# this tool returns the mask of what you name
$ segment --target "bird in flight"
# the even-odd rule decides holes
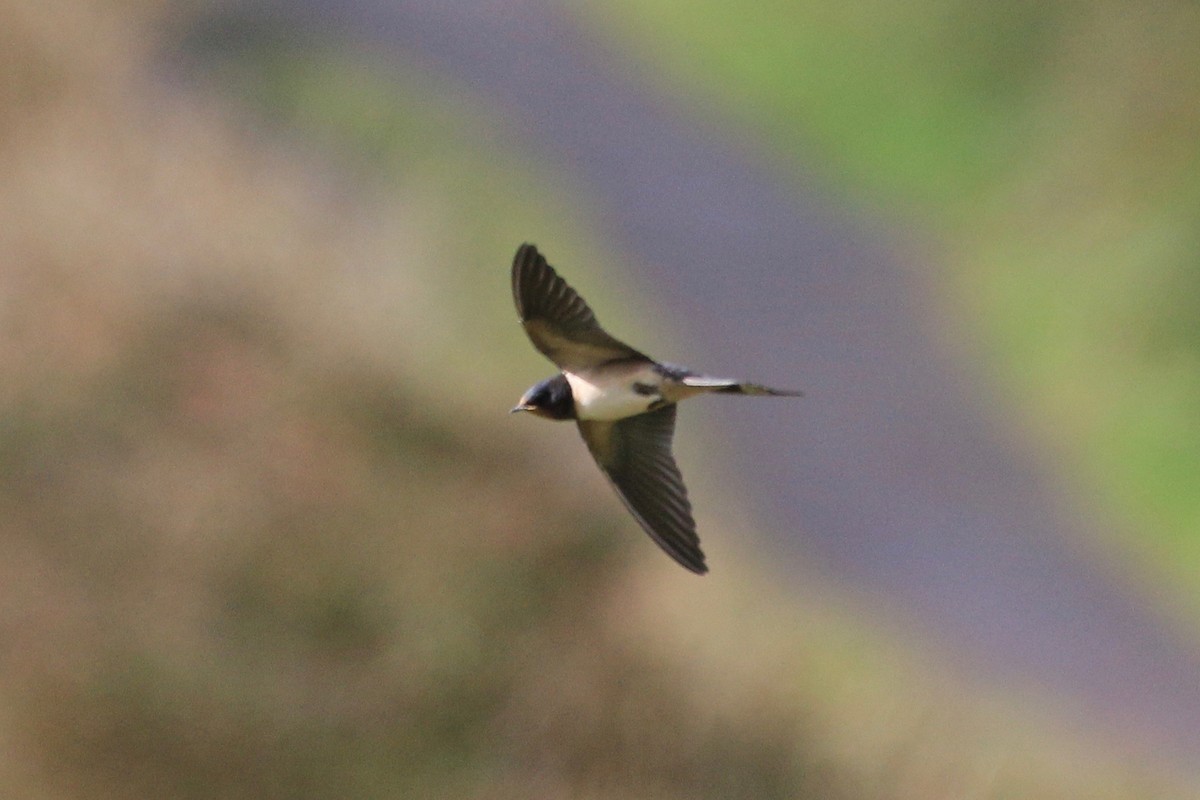
[[[560,369],[560,373],[529,388],[511,412],[528,412],[552,420],[574,420],[592,456],[630,512],[653,540],[683,567],[702,575],[707,569],[683,479],[671,453],[677,403],[692,396],[711,392],[746,395],[798,396],[802,393],[706,375],[657,361],[611,336],[601,327],[587,303],[561,278],[532,244],[524,244],[517,250],[512,267],[512,289],[519,318],[534,346]]]

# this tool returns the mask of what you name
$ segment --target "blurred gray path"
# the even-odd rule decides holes
[[[507,113],[512,145],[574,173],[606,210],[600,223],[642,272],[635,278],[654,288],[678,319],[687,321],[704,369],[787,385],[793,375],[810,396],[795,407],[758,402],[719,406],[739,460],[757,483],[766,520],[777,534],[780,559],[794,558],[899,606],[937,639],[951,644],[991,678],[1040,685],[1077,697],[1088,718],[1125,735],[1159,741],[1185,758],[1200,757],[1200,657],[1144,611],[1118,580],[1070,549],[1074,522],[1057,510],[1028,456],[1010,449],[967,365],[954,364],[927,334],[907,272],[890,243],[813,194],[807,195],[643,85],[619,62],[547,2],[301,0],[254,4],[284,22],[366,41],[376,52],[397,53],[466,87],[492,110]]]

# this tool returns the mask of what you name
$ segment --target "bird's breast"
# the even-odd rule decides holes
[[[614,421],[644,413],[662,398],[661,389],[661,378],[646,365],[638,364],[634,366],[607,366],[581,373],[564,372],[571,389],[577,418],[581,420]]]

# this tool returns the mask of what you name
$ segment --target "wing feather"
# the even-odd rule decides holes
[[[512,270],[512,284],[514,300],[523,327],[536,348],[563,370],[576,371],[618,360],[636,359],[650,361],[648,357],[611,336],[601,327],[589,306],[555,271],[532,244],[523,244],[515,255]]]
[[[707,570],[685,486],[671,450],[677,406],[673,404],[658,410],[612,422],[578,421],[580,431],[590,451],[628,509],[656,543],[682,566],[698,574],[704,574]]]

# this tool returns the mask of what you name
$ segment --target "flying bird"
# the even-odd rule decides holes
[[[533,345],[560,369],[560,373],[529,388],[511,412],[528,412],[552,420],[574,420],[592,456],[630,512],[653,540],[682,566],[699,575],[708,572],[683,479],[671,451],[678,401],[704,393],[781,396],[800,396],[800,392],[775,389],[756,384],[709,376],[657,361],[607,334],[586,302],[561,278],[532,244],[524,244],[517,250],[512,267],[512,288],[518,316]]]

